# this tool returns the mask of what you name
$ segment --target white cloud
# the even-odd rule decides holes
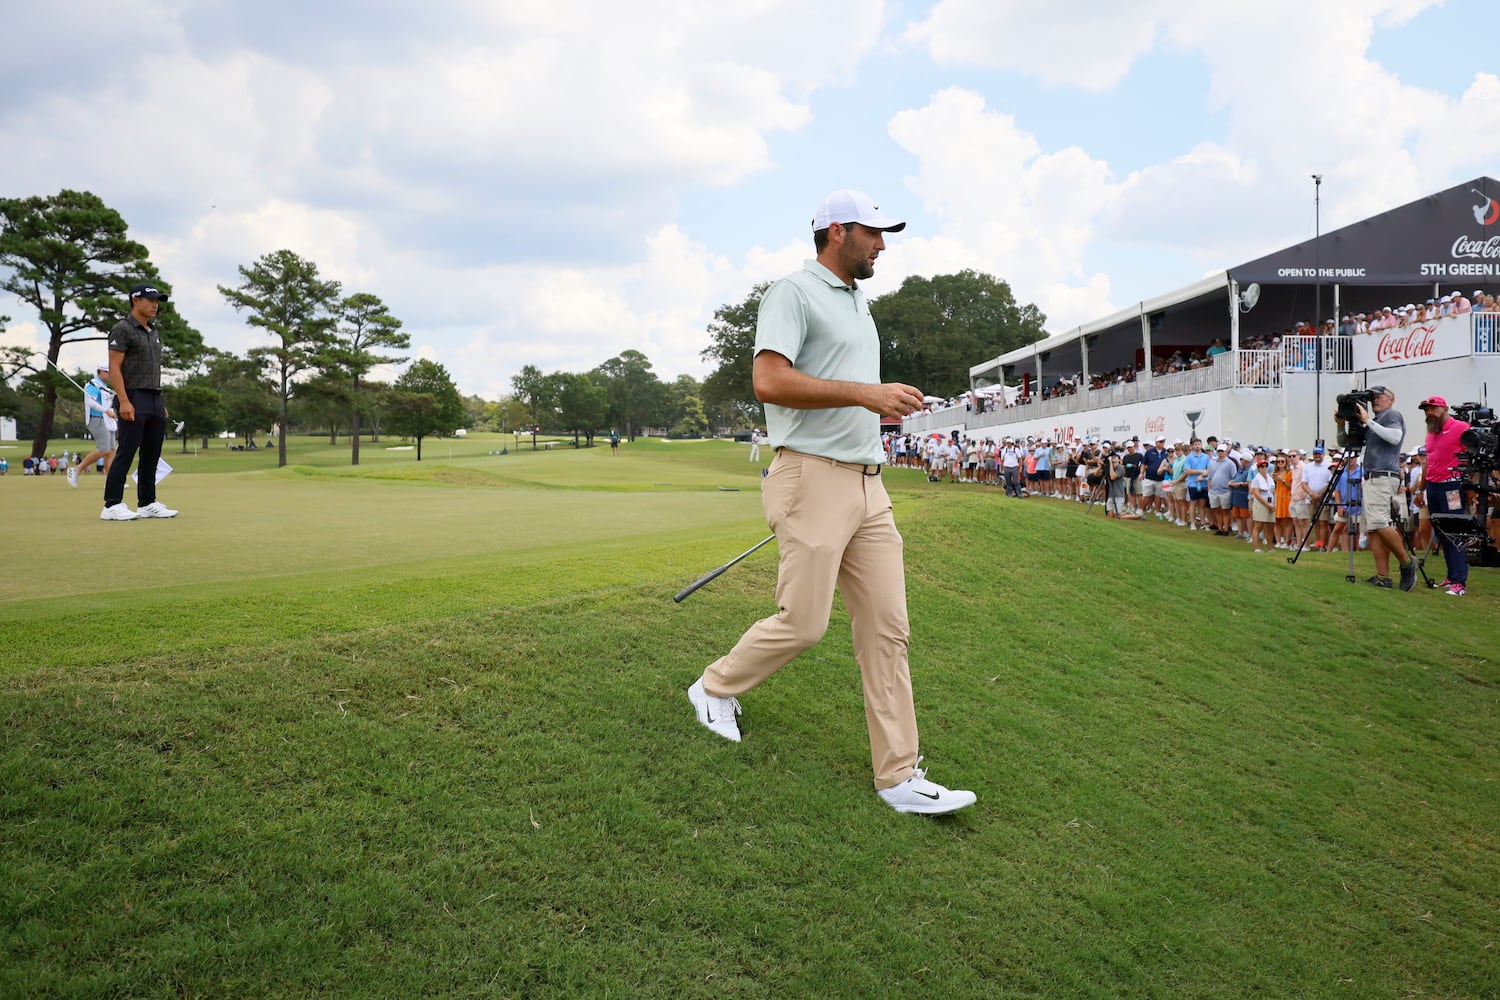
[[[27,73],[0,71],[27,99],[0,110],[0,135],[10,186],[45,194],[65,185],[93,190],[124,214],[177,291],[178,307],[215,345],[238,351],[263,340],[223,303],[214,286],[237,284],[235,268],[283,246],[317,262],[324,275],[382,296],[432,352],[453,352],[466,382],[499,363],[499,382],[526,360],[582,368],[627,347],[640,345],[664,371],[701,370],[702,331],[718,302],[744,297],[743,275],[765,261],[757,251],[739,266],[670,235],[680,190],[731,186],[774,167],[767,136],[801,128],[810,120],[806,93],[851,77],[884,28],[883,4],[845,0],[806,9],[787,0],[759,0],[725,7],[661,0],[611,7],[576,0],[499,4],[460,0],[415,10],[395,3],[305,5],[269,0],[252,16],[236,5],[196,7],[130,0],[89,12],[31,4],[19,24],[31,38],[67,34],[78,57],[109,72],[76,71],[55,61],[19,59]],[[116,32],[76,30],[83,23],[152,23],[152,50],[139,59],[121,59]]]
[[[1035,136],[1019,128],[1011,115],[989,110],[980,94],[950,88],[937,94],[925,108],[898,113],[890,122],[890,135],[919,161],[918,173],[907,182],[927,210],[942,220],[941,232],[933,237],[915,236],[900,240],[891,256],[903,273],[942,274],[969,267],[1007,279],[1019,301],[1036,303],[1049,318],[1049,325],[1073,325],[1089,316],[1078,312],[1107,305],[1108,278],[1087,272],[1085,256],[1095,228],[1095,218],[1117,191],[1106,165],[1075,147],[1043,152]]]
[[[1046,152],[999,107],[981,114],[978,96],[940,97],[920,112],[903,112],[892,121],[893,134],[923,162],[913,186],[923,197],[959,205],[988,230],[983,239],[955,218],[943,230],[965,247],[990,249],[1020,295],[1031,288],[1051,320],[1071,319],[1076,308],[1090,308],[1109,284],[1086,277],[1081,246],[1162,245],[1211,266],[1226,266],[1286,244],[1286,234],[1313,231],[1313,173],[1322,173],[1321,222],[1325,231],[1432,192],[1432,177],[1486,171],[1500,153],[1500,79],[1481,71],[1459,100],[1407,82],[1369,56],[1374,31],[1407,24],[1435,0],[1358,0],[1323,6],[1285,0],[1235,7],[1184,0],[1157,0],[1127,8],[1090,1],[1061,8],[944,0],[906,34],[940,64],[976,65],[1024,73],[1048,84],[1103,91],[1118,86],[1141,56],[1166,49],[1202,60],[1211,81],[1204,107],[1227,112],[1227,133],[1198,141],[1113,183],[1108,163],[1083,150]],[[950,248],[941,255],[951,260],[964,256]]]
[[[1478,71],[1461,95],[1417,87],[1371,57],[1372,37],[1418,19],[1430,0],[1270,0],[1240,8],[1185,0],[1047,5],[943,0],[891,42],[883,2],[752,0],[725,6],[670,0],[611,6],[576,0],[443,0],[418,8],[395,0],[182,4],[161,0],[74,0],[66,5],[22,4],[8,24],[16,38],[68,38],[68,61],[44,46],[17,46],[0,69],[0,134],[9,194],[48,194],[64,186],[93,190],[124,215],[173,285],[178,306],[214,345],[238,351],[264,340],[225,305],[214,286],[237,284],[236,268],[283,246],[316,261],[326,276],[383,297],[413,336],[413,354],[443,361],[466,391],[499,396],[521,365],[580,371],[631,347],[645,352],[664,376],[707,371],[699,356],[714,308],[742,300],[753,283],[793,271],[812,250],[804,241],[746,235],[746,217],[826,173],[889,192],[901,174],[921,210],[883,257],[869,294],[893,290],[904,276],[975,268],[1004,278],[1059,329],[1113,311],[1114,261],[1166,252],[1193,270],[1259,255],[1312,228],[1311,172],[1324,173],[1322,224],[1329,229],[1490,169],[1500,155],[1500,77]],[[1057,120],[1038,128],[1051,94],[1119,104],[1122,116],[1157,114],[1149,103],[1125,107],[1118,93],[1143,58],[1158,70],[1179,57],[1208,80],[1200,118],[1155,129],[1181,141],[1145,158]],[[151,52],[122,60],[118,24],[151,23]],[[725,192],[710,222],[684,217],[682,206],[710,191]],[[1011,87],[1017,72],[1046,85],[1019,105]]]
[[[1108,0],[1082,0],[1064,5],[1021,3],[998,3],[993,0],[945,0],[935,5],[928,19],[909,28],[907,40],[926,45],[936,62],[990,65],[1018,71],[1050,85],[1069,85],[1091,90],[1105,90],[1120,82],[1137,58],[1153,49],[1159,32],[1158,21],[1169,4],[1160,2],[1122,4]]]

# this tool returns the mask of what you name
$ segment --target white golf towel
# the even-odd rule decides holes
[[[173,470],[171,466],[163,459],[159,457],[156,472],[156,482],[159,483],[165,479]],[[138,470],[131,472],[131,477],[132,481],[138,483],[139,479]]]

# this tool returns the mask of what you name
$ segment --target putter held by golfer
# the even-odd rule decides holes
[[[673,597],[674,602],[679,603],[696,591],[722,574],[733,566],[773,540],[776,536],[772,534],[730,561],[718,567],[691,584]]]

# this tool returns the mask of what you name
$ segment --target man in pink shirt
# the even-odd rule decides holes
[[[1464,548],[1444,531],[1443,515],[1463,515],[1467,514],[1462,480],[1458,468],[1458,454],[1462,447],[1459,436],[1471,426],[1466,422],[1450,416],[1445,397],[1433,395],[1419,404],[1425,415],[1427,427],[1426,444],[1425,491],[1429,511],[1443,551],[1448,575],[1441,588],[1450,596],[1465,596],[1468,566]]]

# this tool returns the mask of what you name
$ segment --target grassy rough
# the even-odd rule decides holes
[[[1339,558],[1313,555],[1299,565],[1155,525],[1110,523],[1073,505],[1008,500],[977,488],[935,488],[900,470],[888,473],[907,547],[917,708],[934,778],[978,791],[977,807],[938,821],[891,814],[872,793],[857,671],[841,611],[822,644],[745,699],[745,743],[720,742],[694,724],[682,688],[769,606],[775,561],[766,549],[678,607],[668,598],[685,583],[760,537],[754,468],[730,445],[638,444],[612,468],[607,451],[495,457],[480,454],[341,470],[186,469],[169,499],[190,498],[177,522],[92,526],[65,487],[0,479],[16,538],[65,531],[84,550],[142,531],[128,552],[161,587],[126,590],[111,576],[74,580],[49,567],[0,595],[0,921],[0,995],[515,996],[1487,997],[1497,995],[1497,686],[1492,571],[1477,571],[1467,600],[1349,587]],[[251,531],[206,528],[225,506],[262,513]]]

